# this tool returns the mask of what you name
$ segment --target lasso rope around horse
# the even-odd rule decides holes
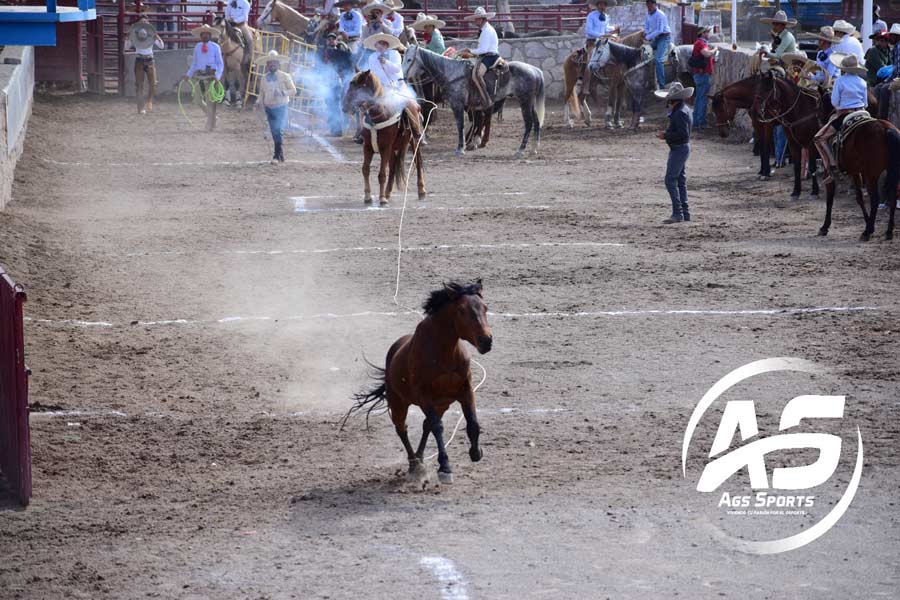
[[[206,99],[211,102],[216,103],[221,103],[225,97],[225,90],[223,84],[218,80],[213,79],[207,87],[206,94]],[[177,99],[179,108],[181,113],[185,118],[192,128],[194,124],[185,111],[183,105],[181,98],[182,86],[185,80],[181,79],[177,87]],[[188,80],[191,86],[191,97],[194,98],[197,92],[198,83],[192,79]]]
[[[430,123],[430,119],[435,110],[432,110],[423,127],[422,133],[415,145],[408,171],[404,191],[404,196],[398,229],[397,271],[393,301],[398,307],[411,312],[419,312],[414,309],[403,305],[398,300],[401,271],[402,239],[402,231],[404,218],[407,205],[409,183],[411,170],[415,164],[421,142],[424,137]],[[475,358],[469,359],[482,369],[482,377],[480,381],[473,389],[473,393],[479,389],[485,381],[487,376],[486,369]],[[449,438],[445,443],[445,448],[451,444],[464,418],[464,414],[461,414]],[[422,98],[416,98],[419,102],[423,101],[433,105],[437,110],[437,105],[432,101]],[[438,451],[424,458],[430,460],[437,456]]]

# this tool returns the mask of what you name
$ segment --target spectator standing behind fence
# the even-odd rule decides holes
[[[718,50],[710,47],[706,39],[712,27],[708,26],[699,27],[697,34],[698,38],[692,49],[691,64],[696,95],[694,109],[694,128],[703,129],[707,127],[707,100],[713,74],[714,64],[714,57]]]
[[[271,164],[276,165],[284,162],[283,143],[283,133],[286,125],[290,101],[296,94],[296,88],[291,76],[279,67],[290,64],[288,57],[280,55],[275,50],[271,50],[268,54],[256,60],[265,62],[265,76],[259,79],[259,95],[256,107],[263,105],[274,144],[274,151]]]
[[[668,89],[653,92],[658,98],[665,99],[669,108],[669,125],[667,131],[656,134],[658,138],[666,141],[669,147],[669,152],[665,177],[665,184],[672,203],[672,215],[662,223],[669,224],[692,220],[689,211],[686,181],[686,164],[690,151],[690,139],[692,123],[691,109],[684,102],[693,95],[694,89],[690,87],[686,88],[678,81],[672,83]]]
[[[158,17],[156,27],[158,32],[170,32],[174,34],[177,30],[177,25],[175,13],[179,12],[178,0],[158,0],[161,4],[153,8],[160,13],[170,13]],[[172,48],[175,44],[168,44],[168,48]]]
[[[657,0],[646,0],[647,15],[644,22],[644,37],[650,44],[654,54],[656,78],[659,89],[663,89],[665,85],[665,72],[664,65],[671,42],[671,32],[665,14],[657,8]]]

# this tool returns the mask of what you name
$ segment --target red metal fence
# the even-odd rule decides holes
[[[28,385],[24,354],[23,316],[22,305],[26,297],[22,288],[14,283],[0,266],[0,467],[12,491],[22,505],[27,505],[32,494],[31,451],[27,401]]]

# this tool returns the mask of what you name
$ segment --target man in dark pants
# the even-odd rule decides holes
[[[327,90],[326,107],[330,132],[329,137],[342,137],[345,116],[341,111],[341,101],[345,89],[354,74],[353,55],[349,47],[343,42],[338,40],[338,33],[332,32],[327,35],[327,40],[322,63],[325,67],[324,72]]]
[[[680,82],[674,82],[667,89],[654,91],[657,98],[665,99],[669,108],[669,125],[667,131],[656,134],[658,138],[666,141],[669,146],[669,153],[665,178],[665,184],[672,202],[672,215],[662,223],[669,224],[691,220],[689,210],[687,194],[685,168],[690,152],[690,139],[692,123],[691,109],[685,104],[685,100],[693,96],[694,88],[690,87],[684,88]]]

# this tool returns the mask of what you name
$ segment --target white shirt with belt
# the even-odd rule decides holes
[[[235,23],[246,23],[249,17],[250,9],[251,8],[248,0],[228,0],[225,7],[225,15],[226,19]],[[236,7],[232,7],[232,3],[236,3]]]
[[[388,50],[383,55],[379,52],[375,52],[370,55],[368,61],[369,71],[377,76],[382,85],[387,88],[399,88],[402,77],[401,59],[399,53],[395,50]],[[379,59],[382,56],[386,57],[383,64]]]
[[[140,56],[153,58],[153,46],[149,47],[135,49],[135,53]],[[164,49],[164,43],[157,37],[154,41],[154,46],[159,49]],[[130,50],[132,46],[130,36],[125,39],[124,51]]]
[[[490,23],[485,23],[481,30],[478,40],[478,47],[472,51],[475,55],[494,54],[499,54],[499,39],[495,29],[494,29]]]
[[[835,46],[833,46],[833,51],[838,52],[856,55],[860,65],[865,65],[865,60],[864,53],[861,42],[851,35],[845,34],[839,43]]]

